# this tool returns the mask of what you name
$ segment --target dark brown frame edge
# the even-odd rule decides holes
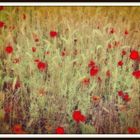
[[[4,3],[9,2],[16,2],[20,3],[21,2],[28,2],[26,3],[31,2],[66,2],[64,3],[71,2],[140,2],[140,0],[0,0],[0,2],[6,2]]]
[[[111,137],[106,138],[105,136],[105,138],[101,137],[103,138],[99,138],[95,137],[97,138],[92,137],[88,138],[90,137],[86,138],[88,137],[75,138],[77,137],[73,138],[64,137],[66,138],[62,137],[64,138],[60,137],[56,138],[48,138],[47,136],[42,138],[41,137],[39,138],[34,137],[30,138],[26,137],[27,138],[22,138],[19,136],[20,137],[12,138],[4,138],[4,140],[13,139],[17,139],[22,140],[27,139],[25,140],[31,139],[36,140],[37,139],[41,140],[40,139],[46,140],[49,139],[47,140],[55,139],[56,140],[65,139],[63,140],[67,139],[71,140],[76,138],[77,139],[81,140],[82,139],[83,140],[84,139],[88,140],[86,139],[94,139],[101,140],[99,139],[104,140],[115,140],[120,139],[118,140],[122,139],[127,140],[131,140],[135,139],[139,140],[140,138],[127,138],[121,137],[109,138]]]

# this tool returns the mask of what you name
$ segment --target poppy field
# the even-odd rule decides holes
[[[140,43],[140,7],[6,7],[0,6],[0,134],[140,134]]]

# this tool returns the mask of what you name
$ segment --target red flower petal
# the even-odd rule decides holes
[[[35,40],[34,38],[35,42],[39,42],[39,38],[35,38]]]
[[[50,31],[50,36],[53,38],[57,36],[59,34],[55,31]]]
[[[56,134],[64,134],[64,128],[62,127],[58,127],[56,130]]]
[[[74,111],[72,116],[74,121],[76,121],[78,124],[81,120],[81,122],[85,122],[86,121],[86,117],[83,115],[82,115],[80,111]]]
[[[123,61],[119,61],[118,64],[118,66],[122,66],[123,65]]]
[[[8,45],[5,49],[6,53],[11,54],[13,51],[13,47],[10,45]]]
[[[124,95],[123,91],[118,91],[118,96],[123,96]]]
[[[0,21],[0,28],[3,28],[5,24],[4,22]]]
[[[65,56],[66,54],[65,50],[64,52],[63,50],[61,53],[62,56]]]
[[[83,82],[84,85],[89,85],[90,81],[90,79],[88,78],[84,78],[82,82]]]
[[[137,60],[139,58],[139,54],[138,51],[134,50],[132,51],[131,51],[130,55],[130,59],[135,60]]]
[[[115,29],[113,28],[110,29],[110,34],[111,34],[115,33]]]
[[[13,133],[18,134],[23,134],[23,130],[21,125],[19,124],[17,124],[13,126],[12,131]]]
[[[109,42],[108,47],[110,49],[113,47]]]
[[[133,127],[129,127],[128,130],[128,134],[136,134],[137,133],[137,129]]]
[[[101,77],[98,77],[98,81],[101,82],[102,82],[102,81]]]
[[[81,115],[81,112],[79,111],[74,111],[72,116],[74,121],[79,122],[80,122],[80,121],[81,117],[80,119]]]
[[[95,76],[98,72],[99,71],[97,67],[92,67],[90,70],[90,76]]]
[[[38,65],[37,66],[40,71],[44,71],[47,67],[47,64],[43,62],[38,62]]]
[[[83,122],[85,122],[86,121],[86,117],[83,115],[80,116],[80,121]]]
[[[136,70],[138,71],[134,71],[132,74],[136,79],[140,79],[140,70]]]
[[[41,61],[39,59],[35,59],[35,60],[33,61],[37,63]]]
[[[128,35],[128,30],[125,30],[124,33],[126,35]]]
[[[126,51],[123,50],[122,52],[122,56],[126,55]]]
[[[34,47],[32,47],[32,52],[36,52],[36,48]]]
[[[0,6],[0,11],[4,10],[4,6]]]
[[[110,70],[109,69],[106,73],[106,76],[109,77],[111,76]]]
[[[90,66],[90,68],[95,66],[95,62],[92,60],[91,60],[88,65],[89,68]]]
[[[46,51],[45,54],[48,55],[51,53],[48,51]]]
[[[124,96],[122,97],[124,101],[128,102],[128,101],[132,100],[131,99],[128,94],[124,94],[126,95],[122,95]]]

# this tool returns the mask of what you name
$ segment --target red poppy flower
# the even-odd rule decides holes
[[[35,38],[35,40],[34,38],[35,42],[39,42],[39,38]]]
[[[81,114],[80,119],[81,122],[85,122],[86,121],[86,117],[85,116]]]
[[[111,34],[115,33],[115,29],[113,28],[110,29],[110,34]]]
[[[128,94],[126,94],[122,96],[123,100],[127,102],[131,100],[131,99]]]
[[[119,61],[118,64],[118,66],[122,66],[123,65],[123,61]]]
[[[38,62],[38,65],[37,66],[40,71],[44,71],[47,67],[47,64],[43,62]]]
[[[90,68],[95,66],[95,62],[92,60],[91,60],[88,65],[89,68],[90,66]]]
[[[97,74],[99,70],[98,67],[92,67],[90,70],[90,76],[92,76],[92,77],[96,75]]]
[[[102,81],[101,77],[98,77],[98,81],[101,82],[102,82]]]
[[[35,59],[35,60],[33,61],[37,63],[41,61],[39,59]]]
[[[58,34],[58,32],[54,31],[50,31],[50,36],[53,38],[57,36]]]
[[[118,91],[118,96],[123,96],[124,95],[123,91]]]
[[[39,42],[39,39],[37,34],[33,33],[33,38],[35,42]]]
[[[126,55],[126,51],[123,50],[121,54],[122,54],[122,56]]]
[[[73,114],[73,120],[77,121],[75,122],[80,122],[81,112],[79,111],[74,111]]]
[[[11,54],[13,51],[13,47],[10,45],[8,45],[5,49],[6,53]]]
[[[126,35],[128,35],[128,30],[125,30],[124,33]]]
[[[64,134],[64,128],[62,127],[58,127],[56,130],[56,134]]]
[[[99,96],[94,95],[93,97],[92,95],[92,100],[95,102],[100,101],[101,97]]]
[[[82,82],[84,85],[89,85],[90,81],[90,79],[88,78],[84,78]]]
[[[34,47],[32,47],[32,52],[36,52],[36,48]]]
[[[45,54],[48,55],[51,53],[48,51],[46,51]]]
[[[132,74],[136,79],[140,79],[140,70],[136,70],[138,71],[134,71]]]
[[[112,46],[109,42],[108,47],[110,50],[112,47]]]
[[[135,60],[137,60],[139,58],[139,54],[138,51],[134,50],[132,50],[130,54],[130,59]]]
[[[65,56],[66,54],[65,50],[64,52],[63,50],[61,53],[61,56]]]
[[[5,24],[4,22],[0,21],[0,28],[3,28]]]
[[[0,10],[1,12],[4,8],[4,6],[0,6]]]
[[[106,75],[108,77],[112,76],[111,75],[110,70],[107,70]]]
[[[128,127],[128,134],[136,134],[137,133],[137,129],[133,127]]]
[[[13,133],[18,134],[23,134],[24,132],[21,125],[19,124],[17,124],[13,126],[12,131]]]
[[[72,116],[74,121],[76,121],[78,124],[80,121],[85,122],[86,118],[84,115],[82,115],[80,111],[74,111]]]

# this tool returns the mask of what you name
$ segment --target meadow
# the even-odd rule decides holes
[[[140,132],[140,45],[140,7],[5,7],[1,6],[0,9],[0,133],[3,134],[139,134]]]

